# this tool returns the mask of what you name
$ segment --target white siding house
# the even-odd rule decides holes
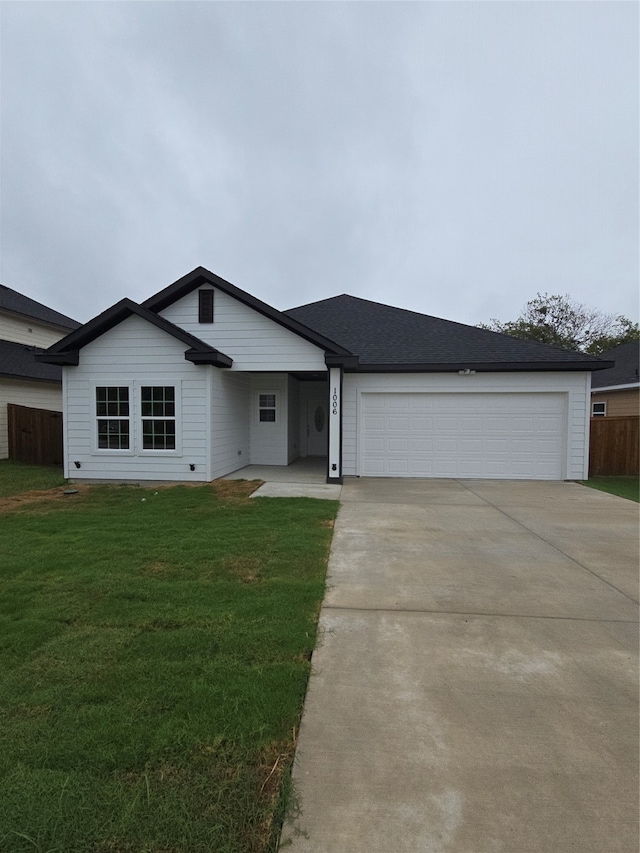
[[[346,476],[442,477],[528,479],[581,479],[587,476],[588,442],[588,406],[591,370],[608,366],[594,357],[571,353],[347,296],[337,297],[282,313],[200,267],[140,305],[125,299],[51,347],[40,359],[64,366],[65,472],[74,479],[130,481],[210,481],[250,464],[286,466],[302,455],[326,457],[328,482],[339,482]]]

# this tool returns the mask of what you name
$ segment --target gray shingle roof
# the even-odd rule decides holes
[[[0,284],[0,309],[44,323],[71,330],[78,328],[81,324],[70,318],[10,288]]]
[[[36,361],[34,357],[36,353],[43,353],[45,350],[19,343],[0,340],[0,376],[18,379],[34,379],[44,381],[62,382],[62,369],[58,366]]]
[[[640,341],[633,341],[616,347],[601,354],[601,357],[616,362],[614,367],[594,373],[592,379],[592,388],[639,383]]]
[[[596,357],[566,350],[394,307],[347,295],[341,295],[282,312],[343,346],[359,356],[360,365],[477,365],[513,366],[525,364],[540,365],[540,369],[563,369],[596,369],[600,362]]]

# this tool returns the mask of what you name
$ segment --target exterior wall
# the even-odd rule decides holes
[[[217,479],[250,463],[250,431],[249,427],[250,405],[250,379],[248,375],[233,373],[229,370],[210,367],[212,373],[211,384],[211,462],[210,479]]]
[[[26,380],[19,380],[0,379],[0,459],[8,458],[8,430],[7,407],[8,403],[42,409],[62,412],[62,391],[61,384]]]
[[[47,348],[55,343],[71,331],[59,330],[31,320],[0,312],[0,339],[4,340],[42,348]]]
[[[184,359],[185,345],[138,317],[132,316],[82,349],[78,367],[64,367],[63,391],[65,402],[65,475],[74,479],[98,479],[135,482],[149,480],[201,481],[208,479],[211,461],[208,449],[210,420],[207,409],[207,401],[210,396],[210,366],[196,366]],[[137,383],[176,386],[180,394],[177,451],[141,451]],[[132,451],[98,450],[95,435],[95,385],[131,385],[133,397],[131,424],[133,447]],[[81,463],[79,471],[74,465],[75,459]],[[190,464],[195,465],[195,471],[190,470]]]
[[[253,374],[251,378],[250,409],[250,443],[251,449],[250,460],[251,464],[276,465],[288,465],[288,444],[288,376],[282,372],[277,374]],[[258,405],[260,393],[276,393],[276,422],[260,422]]]
[[[210,324],[198,324],[198,289],[194,290],[159,313],[165,318],[231,357],[234,362],[231,369],[235,371],[272,371],[325,370],[324,351],[218,289],[212,288],[214,292],[214,322]]]
[[[343,382],[343,475],[348,476],[358,476],[358,412],[360,392],[372,391],[389,392],[437,392],[441,393],[490,392],[564,392],[568,397],[565,442],[564,479],[586,479],[588,470],[588,410],[590,386],[590,373],[552,373],[480,373],[467,376],[452,374],[345,374]]]
[[[288,465],[300,456],[299,430],[300,422],[300,383],[292,377],[288,377],[287,413],[288,415],[288,449],[287,460]]]
[[[629,416],[638,417],[640,414],[640,389],[627,389],[627,390],[599,392],[595,391],[592,393],[591,402],[606,402],[606,413],[605,417],[616,417]]]

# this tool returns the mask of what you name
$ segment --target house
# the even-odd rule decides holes
[[[640,341],[632,341],[618,346],[602,354],[602,358],[615,362],[614,366],[594,374],[592,379],[591,410],[592,417],[620,417],[627,416],[638,417],[640,413],[640,381],[639,377]]]
[[[62,372],[60,367],[36,361],[33,354],[39,353],[78,327],[79,323],[8,287],[0,285],[0,459],[7,458],[9,453],[7,408],[9,404],[62,412]]]
[[[139,481],[210,481],[250,464],[287,465],[300,456],[326,456],[327,482],[341,482],[344,476],[583,479],[587,473],[590,382],[591,372],[612,365],[592,356],[559,349],[345,295],[280,312],[201,266],[140,304],[124,299],[37,356],[42,363],[62,366],[65,421],[65,473],[76,480]]]

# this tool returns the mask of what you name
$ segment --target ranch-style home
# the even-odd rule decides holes
[[[327,481],[341,483],[344,476],[478,478],[569,480],[587,478],[591,371],[612,366],[610,362],[342,294],[282,313],[200,266],[139,305],[125,298],[51,347],[38,359],[63,367],[63,400],[65,420],[65,476],[77,481],[210,481],[252,464],[285,466],[302,456],[326,457]]]

